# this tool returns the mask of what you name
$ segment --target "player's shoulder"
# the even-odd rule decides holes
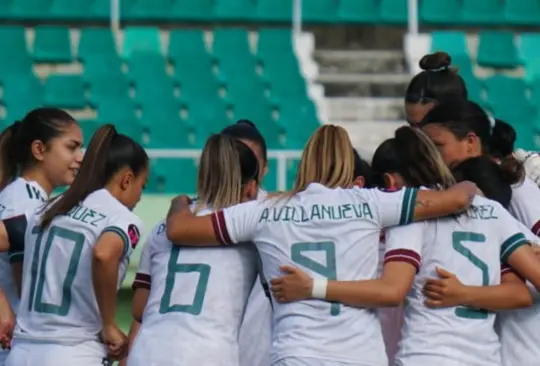
[[[0,204],[7,209],[10,209],[21,215],[27,210],[39,207],[45,203],[47,199],[46,193],[44,191],[37,183],[28,181],[21,178],[17,178],[3,189],[0,193]]]
[[[522,195],[529,199],[535,196],[540,197],[540,190],[537,184],[527,177],[525,177],[522,181],[516,184],[512,185],[512,189],[513,195],[518,197]]]

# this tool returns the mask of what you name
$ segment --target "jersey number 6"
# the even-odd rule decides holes
[[[308,243],[303,242],[291,244],[291,257],[292,261],[307,268],[320,275],[325,277],[329,280],[337,280],[336,257],[335,244],[332,242],[322,242]],[[324,252],[326,265],[322,264],[304,255],[304,254],[309,252]],[[339,315],[340,311],[340,304],[336,303],[331,303],[330,312],[333,316]]]
[[[480,270],[482,275],[482,286],[486,286],[489,285],[489,269],[487,264],[471,252],[472,251],[463,245],[463,242],[482,243],[486,243],[486,237],[482,234],[470,232],[453,232],[452,237],[453,248],[459,253],[469,260],[472,264]],[[456,316],[469,319],[485,319],[489,316],[487,310],[481,309],[476,309],[464,307],[456,307],[455,312]]]

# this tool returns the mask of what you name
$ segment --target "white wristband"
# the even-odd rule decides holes
[[[328,280],[326,279],[314,279],[313,282],[311,297],[317,299],[326,299]]]

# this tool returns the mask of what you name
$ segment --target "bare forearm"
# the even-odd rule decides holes
[[[462,305],[469,307],[480,309],[485,309],[495,311],[516,309],[530,306],[532,300],[529,291],[521,284],[517,284],[509,283],[492,286],[466,286]]]
[[[403,300],[406,295],[394,287],[387,284],[381,280],[368,280],[364,281],[328,281],[326,300],[331,302],[335,302],[354,307],[385,307],[398,306]]]
[[[94,291],[101,315],[103,325],[110,325],[115,323],[116,298],[117,296],[118,270],[118,263],[110,260],[101,260],[94,257],[92,271]]]

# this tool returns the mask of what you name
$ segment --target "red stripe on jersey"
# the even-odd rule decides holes
[[[385,254],[384,260],[384,264],[391,262],[406,262],[414,266],[417,272],[420,268],[421,258],[419,254],[414,251],[406,249],[396,249],[390,250]]]
[[[536,222],[533,226],[531,230],[536,236],[540,236],[540,220]]]
[[[135,279],[132,285],[132,289],[134,290],[138,288],[141,288],[150,289],[151,285],[151,276],[147,274],[140,273],[136,273]]]
[[[224,244],[226,245],[231,243],[230,237],[226,227],[226,225],[223,211],[221,209],[220,211],[214,212],[211,216],[212,224],[216,238],[220,244]]]
[[[511,267],[505,264],[501,264],[501,276],[511,273],[516,275],[517,276],[524,282],[527,280],[518,273]]]

